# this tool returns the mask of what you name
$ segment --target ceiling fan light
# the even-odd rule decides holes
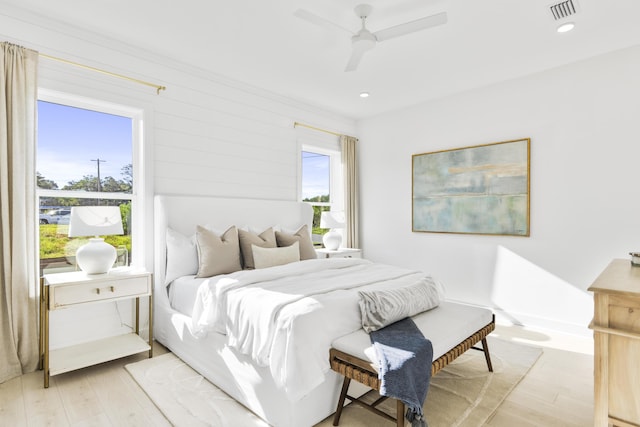
[[[366,98],[370,96],[369,92],[362,92],[358,95],[362,98]]]
[[[557,28],[557,32],[560,33],[565,33],[570,31],[574,29],[575,25],[575,23],[573,22],[567,22],[562,24]]]
[[[376,44],[376,38],[372,33],[365,29],[364,29],[352,37],[352,45],[356,48],[366,51],[370,50],[374,48]]]

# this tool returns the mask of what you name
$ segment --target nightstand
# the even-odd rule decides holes
[[[340,248],[336,250],[330,250],[325,248],[321,248],[316,250],[317,254],[318,254],[318,258],[362,258],[362,249],[344,248]]]
[[[40,369],[44,369],[44,388],[49,387],[49,377],[85,367],[146,351],[152,356],[153,302],[153,293],[152,276],[149,272],[127,268],[116,268],[105,274],[90,275],[80,271],[45,275],[41,278],[40,287]],[[53,350],[49,350],[49,315],[50,311],[92,304],[102,303],[135,298],[135,329],[129,333],[83,343]],[[148,342],[139,336],[139,301],[141,297],[149,297],[149,337]]]

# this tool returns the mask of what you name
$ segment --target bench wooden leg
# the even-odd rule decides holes
[[[345,398],[346,398],[351,379],[346,377],[344,379],[342,388],[333,422],[333,426],[338,426],[342,410],[343,410]]]
[[[404,427],[405,425],[405,418],[404,414],[405,410],[405,406],[404,404],[401,400],[397,400],[397,412],[396,417],[397,427]]]
[[[493,372],[493,370],[490,356],[487,341],[486,337],[482,339],[482,344],[483,350],[488,368],[489,372]]]

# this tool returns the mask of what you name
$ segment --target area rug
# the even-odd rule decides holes
[[[477,427],[483,425],[534,364],[543,351],[539,348],[527,346],[489,337],[489,344],[494,370],[493,374],[487,371],[483,353],[470,350],[433,377],[424,408],[429,427],[449,427],[458,426]],[[127,370],[165,416],[175,426],[250,426],[267,427],[267,424],[194,371],[171,352],[157,357],[126,365]],[[340,427],[358,427],[389,426],[393,424],[356,405],[349,405],[343,410]],[[391,414],[395,414],[395,404],[390,400],[378,406]],[[319,423],[316,427],[328,427],[332,425],[332,416]],[[373,400],[378,396],[371,392],[369,397]]]

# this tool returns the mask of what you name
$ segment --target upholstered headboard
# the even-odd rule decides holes
[[[224,198],[196,196],[156,195],[154,199],[154,276],[156,284],[163,284],[156,287],[156,291],[164,287],[166,260],[166,230],[168,226],[188,237],[195,233],[197,225],[206,225],[218,230],[223,230],[232,225],[240,227],[248,226],[254,229],[265,229],[271,226],[279,226],[284,229],[295,230],[306,223],[311,231],[313,216],[313,209],[309,204],[300,202],[254,199]]]

